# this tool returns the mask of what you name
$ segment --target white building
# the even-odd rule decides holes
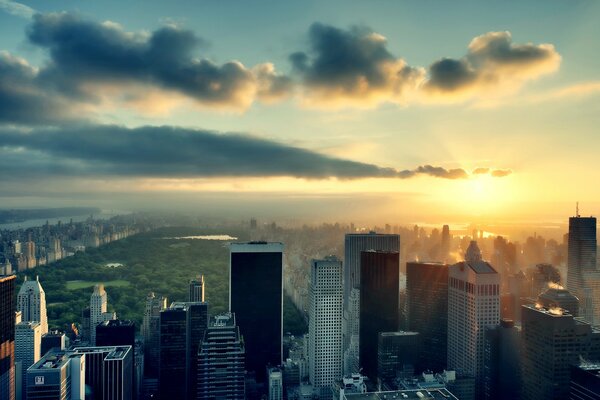
[[[309,364],[309,379],[315,391],[326,390],[329,394],[331,385],[342,377],[342,327],[343,305],[343,269],[342,262],[335,257],[327,257],[322,260],[313,260],[311,264],[311,270],[309,292],[309,344],[308,354]]]
[[[282,370],[279,368],[270,368],[268,372],[269,394],[269,400],[283,400],[283,379]]]
[[[498,325],[500,320],[500,276],[490,264],[482,260],[481,253],[476,242],[472,241],[465,255],[465,261],[452,265],[449,269],[448,322],[448,368],[476,378],[477,385],[481,385],[483,373],[484,349],[484,335],[486,327],[493,327]]]
[[[23,322],[39,322],[42,335],[48,332],[47,314],[45,293],[37,277],[35,281],[28,280],[25,276],[25,281],[21,287],[17,296],[17,310],[21,312],[21,317]]]
[[[18,323],[15,327],[15,355],[16,377],[16,386],[17,398],[20,399],[25,391],[25,384],[26,372],[28,368],[40,359],[41,347],[41,324],[38,322],[27,321]]]
[[[102,322],[116,319],[116,314],[107,312],[107,295],[103,284],[95,285],[93,293],[90,298],[90,339],[91,345],[95,346],[96,342],[96,326]]]

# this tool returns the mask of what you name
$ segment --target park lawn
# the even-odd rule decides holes
[[[74,290],[86,288],[95,286],[98,283],[103,283],[105,287],[126,287],[130,285],[130,282],[123,280],[115,280],[103,282],[97,282],[78,280],[71,281],[66,281],[66,290]]]

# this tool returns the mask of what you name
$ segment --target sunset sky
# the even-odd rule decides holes
[[[0,0],[0,204],[4,207],[88,205],[126,209],[186,206],[217,213],[235,209],[235,215],[266,214],[406,221],[525,220],[566,220],[579,200],[583,214],[600,214],[600,1],[301,1],[33,1],[22,3]]]

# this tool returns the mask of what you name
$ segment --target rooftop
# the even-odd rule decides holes
[[[375,392],[360,394],[347,394],[342,397],[348,400],[397,400],[407,399],[426,400],[431,399],[435,400],[439,399],[448,400],[459,400],[446,389],[429,389],[431,390],[422,389],[418,390],[404,390],[380,392]]]
[[[134,326],[134,322],[129,320],[125,320],[115,319],[114,320],[110,320],[101,322],[100,325],[106,327],[111,327],[130,326]]]
[[[464,261],[456,264],[456,265],[461,266],[467,266],[471,269],[478,274],[494,274],[498,272],[486,261]]]

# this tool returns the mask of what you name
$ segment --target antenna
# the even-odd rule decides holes
[[[579,217],[580,216],[579,211],[579,204],[580,203],[576,202],[576,217]]]

